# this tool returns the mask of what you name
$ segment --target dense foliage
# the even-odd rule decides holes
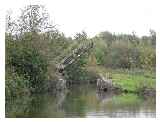
[[[104,32],[102,33],[96,37],[94,39],[96,43],[95,54],[97,61],[98,64],[108,67],[113,68],[129,68],[127,69],[142,68],[148,70],[155,70],[156,58],[155,46],[156,36],[155,34],[147,37],[146,35],[145,38],[146,38],[144,41],[144,37],[141,37],[141,38],[135,35],[123,34],[118,35],[112,34],[108,32]],[[154,35],[154,39],[152,39],[153,37]]]

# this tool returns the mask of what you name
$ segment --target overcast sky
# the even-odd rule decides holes
[[[120,33],[132,33],[132,31],[135,31],[138,36],[146,35],[149,34],[149,29],[157,29],[156,25],[158,21],[156,21],[156,12],[160,9],[158,6],[158,0],[41,0],[37,1],[33,0],[6,0],[9,1],[5,3],[6,9],[12,9],[14,13],[14,14],[18,14],[20,12],[19,8],[23,8],[25,5],[32,4],[40,4],[45,5],[46,9],[47,9],[54,24],[58,24],[58,29],[63,32],[67,36],[74,36],[76,32],[81,32],[82,30],[86,31],[89,36],[94,36],[94,35],[99,33],[99,32],[107,30],[111,32]]]

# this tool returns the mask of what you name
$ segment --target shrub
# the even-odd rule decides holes
[[[44,81],[46,77],[47,67],[47,62],[45,59],[45,57],[40,54],[36,48],[32,48],[32,46],[27,46],[22,43],[24,42],[20,42],[16,41],[18,42],[10,42],[8,43],[12,43],[9,48],[8,46],[6,51],[7,53],[7,57],[6,61],[9,67],[14,67],[15,72],[20,76],[24,76],[24,78],[29,80],[29,86],[30,90],[32,90],[38,92],[42,90],[43,88]]]
[[[29,81],[22,76],[22,75],[20,76],[15,72],[12,70],[7,68],[6,75],[5,87],[5,91],[6,99],[9,99],[13,97],[19,97],[24,94],[26,95],[30,93],[29,88],[28,90],[29,85]]]
[[[120,42],[115,42],[117,43],[112,44],[112,46],[109,52],[108,53],[107,55],[106,53],[107,56],[105,60],[106,61],[105,65],[112,68],[130,68],[131,66],[129,54],[130,50],[130,46],[128,44]]]
[[[141,47],[140,50],[140,63],[141,67],[140,65],[141,68],[150,70],[155,69],[156,65],[156,54],[155,49],[154,49],[151,47]]]

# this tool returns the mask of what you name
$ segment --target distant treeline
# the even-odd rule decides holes
[[[156,59],[156,38],[156,34],[154,30],[150,30],[150,36],[145,36],[139,37],[137,36],[133,33],[132,35],[126,34],[122,34],[118,35],[112,34],[111,33],[107,31],[105,32],[101,32],[98,36],[94,38],[97,43],[101,43],[101,47],[98,47],[97,45],[97,50],[99,50],[99,54],[96,54],[99,62],[99,64],[101,64],[107,67],[116,68],[129,68],[127,69],[136,68],[153,70],[155,69]]]
[[[23,9],[21,14],[18,18],[14,19],[8,13],[6,19],[6,32],[5,36],[6,50],[6,94],[7,98],[15,96],[16,97],[22,94],[27,93],[29,94],[37,92],[43,92],[53,90],[57,80],[56,65],[60,61],[74,49],[78,47],[78,45],[83,44],[87,41],[92,39],[94,43],[94,48],[87,54],[81,58],[75,63],[71,66],[67,68],[65,72],[65,76],[67,80],[76,81],[87,81],[92,80],[96,78],[97,74],[93,71],[88,70],[89,67],[99,66],[99,65],[107,68],[120,69],[118,68],[132,69],[136,69],[155,70],[156,62],[156,33],[154,30],[150,30],[150,36],[146,36],[138,37],[136,33],[130,34],[114,34],[107,31],[99,33],[95,37],[91,38],[88,37],[86,32],[77,33],[73,38],[67,37],[61,32],[57,30],[55,25],[52,24],[49,20],[49,16],[44,7],[39,5],[29,5]]]

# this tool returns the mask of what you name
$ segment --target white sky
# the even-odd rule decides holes
[[[156,18],[156,13],[159,9],[160,12],[160,6],[158,9],[158,0],[41,0],[37,1],[33,0],[7,0],[6,5],[6,9],[12,9],[15,15],[15,13],[19,13],[19,8],[23,8],[25,5],[30,4],[41,4],[45,5],[54,23],[59,25],[58,28],[61,31],[67,36],[74,36],[76,32],[81,32],[82,30],[86,31],[89,36],[94,36],[94,35],[99,33],[99,32],[107,30],[111,32],[120,33],[132,33],[132,31],[135,31],[137,35],[141,36],[144,35],[149,34],[149,28],[157,30],[156,29],[156,25],[158,21]]]

